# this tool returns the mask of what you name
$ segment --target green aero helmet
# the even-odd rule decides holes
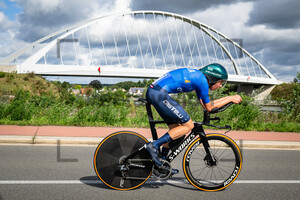
[[[221,80],[225,80],[224,81],[223,87],[224,86],[228,78],[228,74],[226,69],[221,65],[216,63],[212,63],[214,64],[210,64],[198,70],[200,71],[205,75],[208,80],[209,84],[209,88],[210,87],[216,83]]]

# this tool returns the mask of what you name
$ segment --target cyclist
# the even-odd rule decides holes
[[[214,108],[219,108],[230,102],[237,104],[241,102],[242,98],[238,95],[224,97],[213,101],[210,100],[208,94],[209,90],[215,90],[222,87],[226,83],[228,76],[226,69],[222,65],[215,63],[206,66],[198,70],[196,69],[186,68],[176,69],[165,74],[150,85],[147,91],[146,96],[147,101],[152,104],[160,115],[165,121],[178,122],[176,123],[168,124],[169,131],[161,137],[153,142],[146,144],[146,148],[156,165],[161,166],[162,164],[158,155],[158,150],[162,144],[163,145],[162,152],[162,158],[166,157],[169,151],[169,142],[173,141],[183,136],[192,130],[194,126],[192,121],[189,116],[179,103],[178,103],[168,94],[175,93],[195,91],[202,107],[210,112]],[[178,170],[173,170],[172,174],[178,173]]]

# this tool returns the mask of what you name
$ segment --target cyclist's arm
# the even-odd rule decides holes
[[[242,101],[241,97],[238,95],[224,97],[216,100],[211,101],[208,94],[209,93],[209,89],[207,81],[205,77],[200,78],[198,77],[197,81],[194,81],[195,86],[197,89],[195,90],[198,97],[200,103],[204,109],[209,111],[210,113],[213,108],[219,108],[231,102],[238,104],[239,103]]]
[[[200,98],[199,101],[203,109],[206,110],[206,108],[202,100]]]
[[[219,108],[231,102],[236,103],[234,104],[239,104],[242,100],[242,99],[239,95],[235,95],[233,96],[229,96],[218,99],[211,101],[208,103],[204,104],[206,110],[210,111],[209,112],[214,108]]]

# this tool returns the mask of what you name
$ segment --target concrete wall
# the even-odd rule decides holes
[[[258,91],[260,92],[254,96],[254,100],[259,101],[265,100],[267,97],[275,87],[275,85],[260,85]],[[243,92],[243,93],[247,95],[251,95],[254,89],[258,89],[253,87],[255,86],[254,85],[246,84],[240,84],[237,91],[239,93]]]
[[[242,92],[246,95],[251,95],[251,94],[253,90],[253,85],[247,84],[240,84],[238,87],[237,91],[238,93],[242,93]]]
[[[254,100],[259,101],[265,100],[267,97],[275,87],[275,85],[268,85],[270,86],[265,86],[263,87],[261,92],[254,97]]]
[[[0,72],[14,72],[15,71],[16,73],[17,69],[16,65],[1,65],[0,63]]]

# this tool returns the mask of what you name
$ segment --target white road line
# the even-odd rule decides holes
[[[242,183],[251,184],[300,184],[300,180],[238,180],[233,183],[240,183],[244,184]]]
[[[0,181],[0,185],[3,184],[3,185],[8,184],[13,184],[11,185],[18,184],[52,184],[102,184],[102,182],[97,180],[81,180],[83,181],[77,180],[3,180],[5,181]]]
[[[62,184],[89,184],[93,185],[98,184],[104,184],[99,180],[0,180],[0,185],[41,185],[45,184],[49,185]],[[233,183],[235,184],[300,184],[300,180],[238,180]],[[170,180],[158,181],[150,180],[145,183],[146,184],[188,184],[188,180]]]

